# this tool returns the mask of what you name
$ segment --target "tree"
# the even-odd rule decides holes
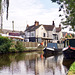
[[[9,0],[0,0],[0,9],[1,21],[1,30],[2,32],[3,24],[3,12],[5,9],[6,7],[6,13],[7,11],[6,18],[7,20],[8,18],[8,12],[9,4]]]
[[[64,25],[71,25],[74,30],[75,20],[75,0],[52,0],[50,1],[55,2],[60,5],[59,10],[59,11],[63,11],[64,14],[60,14],[59,17],[63,17],[61,20]],[[65,19],[65,20],[64,21],[64,19]]]

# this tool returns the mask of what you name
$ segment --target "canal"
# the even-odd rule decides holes
[[[69,60],[63,59],[63,55],[52,56],[44,57],[42,56],[42,52],[32,52],[30,53],[20,53],[6,54],[0,54],[0,75],[66,75],[67,72],[70,66],[73,62],[75,60]]]

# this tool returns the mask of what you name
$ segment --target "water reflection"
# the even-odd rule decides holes
[[[41,53],[37,52],[39,53],[34,52],[32,53],[22,53],[10,54],[6,54],[0,55],[0,75],[66,75],[66,74],[68,70],[67,64],[69,67],[70,64],[68,64],[67,63],[66,60],[63,60],[63,55],[55,56],[46,57],[46,58],[41,55]]]

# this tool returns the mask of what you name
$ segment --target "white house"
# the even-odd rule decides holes
[[[61,26],[57,27],[55,27],[55,24],[53,20],[52,25],[47,25],[39,24],[39,22],[37,21],[35,21],[34,25],[31,26],[27,25],[25,32],[25,41],[28,42],[39,42],[44,41],[46,43],[47,42],[51,42],[53,40],[57,40],[61,39]]]

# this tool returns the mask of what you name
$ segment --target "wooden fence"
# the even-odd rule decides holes
[[[24,47],[38,47],[38,43],[36,42],[20,42],[22,43]],[[16,45],[17,41],[12,42]]]
[[[38,43],[36,42],[23,42],[23,45],[26,47],[38,47]]]

